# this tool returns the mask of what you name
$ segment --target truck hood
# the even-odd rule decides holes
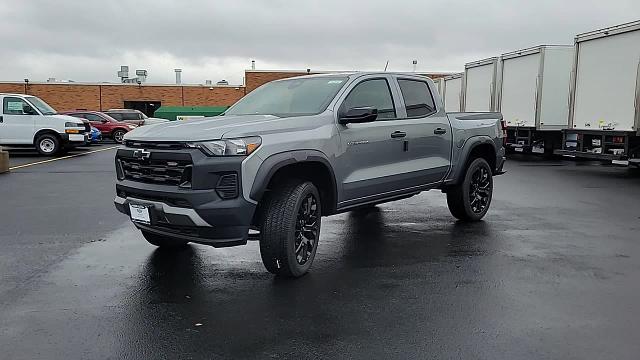
[[[45,115],[47,116],[55,119],[62,120],[66,122],[73,122],[77,123],[82,122],[84,123],[86,120],[81,118],[75,117],[68,115],[61,114],[57,114],[55,115]]]
[[[197,141],[256,135],[274,132],[285,132],[290,128],[300,129],[306,127],[311,127],[313,123],[317,124],[317,119],[309,117],[297,117],[281,118],[270,115],[240,115],[236,116],[221,116],[185,121],[174,121],[140,127],[127,133],[125,137],[126,140],[151,141]]]

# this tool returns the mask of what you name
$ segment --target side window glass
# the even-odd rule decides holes
[[[26,115],[25,109],[30,108],[30,106],[23,100],[19,98],[11,97],[5,97],[3,100],[3,113],[9,115]]]
[[[86,114],[84,117],[88,120],[92,122],[101,122],[102,120],[103,119],[99,116],[94,114]]]
[[[342,106],[344,110],[346,110],[357,107],[375,107],[378,111],[378,120],[385,119],[391,119],[396,117],[396,113],[392,97],[388,83],[385,79],[374,79],[372,80],[366,80],[357,85],[349,94],[344,101]]]
[[[435,105],[427,83],[421,81],[413,80],[399,79],[398,81],[405,104],[407,115],[409,117],[418,117],[430,115],[435,112]]]

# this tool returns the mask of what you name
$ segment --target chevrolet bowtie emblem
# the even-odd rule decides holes
[[[146,149],[137,149],[133,152],[133,156],[138,159],[146,160],[150,158],[151,153],[150,152],[145,150]]]

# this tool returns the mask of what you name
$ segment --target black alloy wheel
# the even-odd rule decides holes
[[[319,217],[317,200],[313,194],[309,192],[299,207],[296,221],[295,236],[295,244],[294,242],[296,259],[299,265],[305,265],[313,253],[317,243],[319,230],[319,224],[318,219]]]
[[[470,194],[469,194],[471,210],[477,214],[483,213],[490,201],[490,192],[491,180],[490,182],[491,175],[486,167],[478,167],[472,174],[469,188]]]

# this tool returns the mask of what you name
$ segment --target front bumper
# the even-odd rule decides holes
[[[64,133],[66,134],[61,134],[61,139],[63,144],[67,146],[80,146],[85,144],[91,142],[91,137],[89,133],[73,134],[68,134]]]
[[[227,204],[221,206],[214,201],[204,204],[197,209],[172,206],[164,202],[141,199],[131,196],[124,198],[117,195],[114,200],[115,207],[122,213],[130,216],[129,204],[135,204],[146,205],[150,211],[151,224],[133,221],[134,225],[141,230],[188,241],[218,247],[226,247],[246,244],[255,207],[256,206],[241,199],[231,206]]]
[[[218,247],[224,247],[246,244],[255,211],[256,205],[244,199],[242,195],[241,176],[241,166],[243,158],[219,158],[207,157],[197,149],[183,150],[178,153],[170,151],[150,150],[152,160],[174,157],[178,154],[183,158],[187,155],[192,159],[192,179],[190,189],[178,186],[135,181],[128,178],[122,178],[122,169],[117,170],[121,177],[116,184],[116,196],[114,200],[115,207],[121,212],[130,216],[129,204],[144,205],[149,209],[150,223],[132,222],[141,230],[188,241]],[[223,176],[237,173],[237,195],[232,198],[224,198],[219,188],[215,187]],[[118,149],[117,160],[126,159],[134,149]]]

